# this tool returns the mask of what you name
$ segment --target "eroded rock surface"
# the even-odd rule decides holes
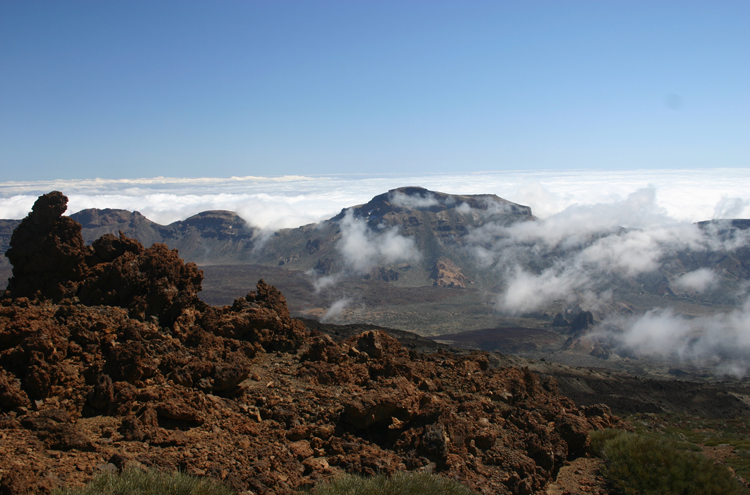
[[[571,400],[558,396],[554,380],[544,379],[526,369],[491,367],[484,353],[461,357],[448,353],[422,355],[402,347],[399,341],[380,331],[368,331],[337,342],[290,317],[283,294],[263,282],[231,306],[209,307],[194,297],[200,289],[201,272],[161,244],[147,249],[126,236],[105,236],[86,247],[75,224],[62,216],[65,197],[54,193],[42,197],[14,236],[9,258],[20,266],[0,307],[0,494],[47,493],[57,486],[83,484],[98,472],[137,465],[180,470],[221,479],[241,492],[287,494],[344,472],[370,474],[427,468],[461,480],[480,493],[532,494],[543,490],[567,459],[586,453],[588,430],[620,424],[605,406],[577,409]],[[48,272],[32,265],[40,257]]]
[[[443,258],[436,262],[430,274],[430,279],[433,280],[433,284],[441,287],[464,288],[471,282],[462,272],[461,268],[449,259]]]
[[[129,310],[130,316],[140,320],[156,316],[162,325],[170,325],[186,308],[201,305],[196,295],[200,290],[203,275],[194,263],[184,263],[175,250],[170,250],[165,244],[155,244],[147,250],[137,241],[120,234],[119,238],[110,234],[104,235],[89,246],[84,245],[80,224],[64,215],[68,200],[62,193],[55,191],[38,198],[31,212],[14,231],[6,255],[13,265],[13,276],[9,281],[5,297],[15,298],[24,297],[58,303],[67,299],[76,299],[89,306],[96,305],[119,306]]]
[[[9,281],[7,291],[15,297],[45,297],[55,300],[73,296],[77,288],[77,283],[83,279],[87,271],[86,258],[88,251],[84,246],[80,224],[67,217],[62,216],[67,208],[68,198],[57,190],[38,198],[29,214],[14,231],[10,243],[10,248],[5,254],[13,266],[13,276]]]

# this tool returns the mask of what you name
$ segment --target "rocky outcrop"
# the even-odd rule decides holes
[[[437,261],[433,267],[430,274],[430,278],[435,286],[454,288],[465,288],[467,284],[472,282],[463,274],[460,267],[448,259],[443,258]]]
[[[29,214],[14,231],[6,255],[13,265],[13,276],[9,281],[6,297],[17,298],[22,297],[60,302],[66,299],[77,299],[85,305],[117,306],[128,309],[131,317],[141,320],[155,316],[164,326],[173,323],[185,308],[201,304],[197,298],[202,279],[202,273],[193,262],[185,264],[176,251],[163,244],[155,244],[147,250],[137,241],[120,234],[119,238],[111,234],[104,235],[89,246],[85,246],[79,223],[64,215],[68,200],[62,193],[56,191],[40,197]]]
[[[571,333],[578,333],[589,329],[594,324],[594,320],[592,312],[588,311],[581,311],[573,320],[570,325],[570,329]]]
[[[89,262],[92,266],[86,279],[79,285],[78,296],[83,304],[116,306],[127,308],[131,316],[140,320],[152,317],[157,318],[162,325],[169,325],[175,321],[186,308],[201,305],[196,295],[200,291],[203,275],[194,263],[185,264],[178,254],[176,250],[170,250],[165,244],[156,244],[145,250],[138,242],[121,235],[119,239],[111,235],[106,235],[92,244],[94,253]]]
[[[242,492],[287,494],[344,472],[370,474],[427,468],[461,480],[481,493],[532,494],[544,489],[567,459],[585,453],[590,429],[620,425],[605,406],[578,410],[571,401],[557,394],[555,382],[520,368],[492,368],[486,354],[459,356],[444,352],[422,356],[381,331],[367,331],[337,342],[290,317],[283,294],[261,280],[256,289],[230,306],[210,307],[194,298],[201,285],[200,272],[163,245],[146,249],[128,237],[104,236],[87,249],[76,235],[76,226],[61,217],[64,195],[45,195],[14,240],[12,257],[26,267],[31,258],[25,247],[39,257],[67,261],[50,268],[48,281],[41,271],[24,268],[14,273],[14,284],[0,305],[0,494],[47,493],[57,486],[86,483],[97,472],[135,466],[174,469],[218,478]]]
[[[10,248],[5,254],[13,266],[13,276],[9,281],[7,291],[14,297],[44,297],[57,301],[75,295],[79,283],[84,277],[87,271],[86,259],[88,251],[84,246],[80,224],[62,215],[67,208],[68,199],[62,193],[54,191],[39,198],[35,203],[31,212],[14,231],[10,243]]]

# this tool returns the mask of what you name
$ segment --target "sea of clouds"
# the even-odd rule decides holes
[[[332,217],[345,208],[368,202],[372,197],[402,186],[417,186],[451,194],[493,194],[530,208],[539,221],[506,225],[489,224],[468,234],[468,248],[478,263],[497,274],[504,286],[496,305],[503,313],[516,314],[542,309],[551,302],[562,300],[594,310],[611,296],[606,285],[612,276],[632,277],[657,270],[663,260],[681,250],[704,251],[718,249],[732,250],[750,243],[744,234],[727,239],[697,228],[694,221],[750,217],[750,169],[705,169],[699,170],[563,171],[521,171],[423,175],[234,177],[230,178],[163,178],[116,180],[64,180],[25,182],[0,182],[0,218],[15,219],[24,217],[40,194],[59,189],[70,198],[68,214],[87,208],[117,208],[138,211],[157,223],[167,224],[207,210],[231,210],[265,232],[317,222]],[[713,365],[723,373],[746,374],[750,360],[750,299],[744,286],[739,293],[727,296],[737,309],[709,317],[688,319],[665,308],[655,308],[643,315],[607,319],[598,331],[615,344],[642,355],[667,356]],[[341,222],[342,237],[338,247],[348,273],[362,273],[383,262],[416,261],[421,256],[412,240],[400,235],[396,229],[375,232],[348,213]],[[685,274],[673,284],[698,293],[714,289],[718,274],[706,268]],[[540,271],[528,271],[525,263],[536,255],[556,260]],[[355,301],[344,299],[334,302],[325,319],[332,319]],[[315,280],[317,290],[335,285],[343,273]],[[428,206],[435,198],[393,197],[394,201],[424,202],[410,206]]]
[[[364,176],[357,175],[206,178],[174,178],[55,180],[20,182],[0,182],[0,219],[19,219],[26,216],[38,195],[54,190],[62,190],[70,199],[68,214],[87,208],[117,208],[138,211],[156,223],[167,224],[206,210],[219,209],[235,211],[253,226],[272,229],[298,226],[327,218],[350,206],[364,203],[376,195],[398,187],[415,186],[452,194],[495,194],[510,201],[531,207],[535,216],[545,218],[570,208],[598,204],[617,204],[637,190],[652,187],[655,195],[655,205],[673,220],[691,222],[716,218],[750,217],[750,169],[699,169],[695,170],[565,171],[519,171],[443,174]],[[624,218],[640,226],[644,219]]]

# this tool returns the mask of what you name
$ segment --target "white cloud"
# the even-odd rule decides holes
[[[691,364],[710,367],[720,374],[742,377],[750,371],[750,299],[742,307],[733,311],[705,317],[689,318],[676,314],[671,309],[655,308],[638,317],[629,318],[613,317],[603,323],[600,330],[591,336],[601,339],[609,339],[621,353],[626,350],[641,356],[678,359]]]
[[[537,241],[530,250],[529,244],[510,236],[495,244],[494,250],[483,248],[474,254],[487,265],[488,259],[494,261],[496,269],[505,275],[505,287],[499,298],[500,307],[511,313],[519,313],[543,308],[556,300],[581,303],[584,298],[590,310],[608,300],[607,291],[614,277],[634,277],[657,270],[665,257],[681,250],[703,251],[715,246],[715,241],[693,224],[682,224],[652,229],[606,233],[571,248],[572,242],[557,242],[565,248]],[[519,267],[533,259],[552,259],[551,265],[543,269],[537,274],[527,272]],[[684,283],[697,285],[711,282],[709,274],[700,271],[684,279]],[[531,223],[533,227],[542,230],[544,223]],[[512,225],[508,230],[515,231]]]
[[[715,285],[718,281],[716,273],[712,270],[707,268],[701,268],[694,271],[686,273],[677,278],[674,283],[677,287],[702,293]]]
[[[383,263],[388,264],[403,261],[416,261],[421,257],[414,240],[400,235],[397,229],[389,229],[383,232],[373,232],[364,220],[355,218],[350,208],[341,221],[341,230],[342,236],[337,246],[349,268],[356,272],[366,272],[378,264]]]
[[[506,288],[499,297],[499,305],[504,311],[512,313],[523,313],[543,308],[551,302],[558,300],[564,300],[568,302],[574,302],[577,298],[577,292],[591,282],[586,278],[580,278],[574,271],[564,268],[560,269],[556,267],[545,271],[538,275],[528,272],[517,266]],[[585,277],[585,273],[580,275]]]
[[[712,218],[717,219],[727,219],[742,218],[744,212],[748,204],[748,201],[738,197],[722,197],[715,207]]]
[[[427,208],[433,206],[438,205],[439,201],[435,198],[434,194],[425,194],[424,196],[414,195],[407,195],[401,192],[397,191],[390,195],[389,202],[402,206],[415,209],[420,208]]]
[[[343,311],[354,301],[350,298],[343,298],[334,302],[326,312],[322,316],[320,319],[321,322],[326,322],[333,321],[337,320]]]
[[[622,273],[627,276],[635,276],[642,273],[655,270],[660,266],[660,262],[666,254],[689,248],[696,250],[703,250],[708,246],[700,231],[694,224],[684,224],[645,230],[637,230],[621,233],[608,235],[594,242],[580,253],[583,264],[592,269],[604,272],[615,272]]]
[[[0,218],[24,218],[38,195],[59,189],[71,198],[69,213],[86,208],[119,208],[139,211],[155,222],[168,223],[210,209],[242,210],[243,217],[252,225],[259,227],[292,227],[331,217],[344,208],[365,203],[378,194],[407,185],[419,185],[431,190],[455,194],[494,194],[513,202],[530,206],[537,217],[548,218],[573,206],[616,203],[637,190],[652,186],[656,192],[655,206],[673,219],[689,222],[747,214],[744,205],[750,204],[750,169],[694,169],[690,170],[570,171],[515,171],[451,174],[374,176],[298,176],[210,178],[153,178],[118,180],[91,179],[87,180],[58,180],[27,182],[0,182]]]
[[[655,309],[649,311],[641,317],[629,323],[625,331],[619,338],[620,342],[627,347],[642,354],[655,355],[666,355],[684,352],[685,337],[693,333],[692,325],[685,318],[674,315],[671,309]]]
[[[338,283],[341,277],[341,274],[336,274],[324,276],[316,278],[316,273],[313,271],[309,271],[305,273],[313,278],[313,286],[316,293],[333,286]]]
[[[466,215],[471,213],[472,209],[468,203],[464,202],[463,202],[457,206],[456,209],[459,213]]]
[[[610,298],[606,292],[614,277],[632,278],[659,269],[664,258],[685,250],[699,252],[711,249],[734,249],[747,243],[748,234],[743,232],[719,236],[720,226],[703,229],[692,223],[680,223],[669,217],[656,203],[656,191],[652,186],[633,192],[623,200],[599,205],[574,205],[542,221],[519,222],[508,226],[490,224],[474,230],[468,236],[470,250],[479,263],[486,267],[495,267],[505,286],[498,300],[500,308],[513,314],[544,308],[554,301],[579,302],[586,300],[590,310],[600,306]],[[709,273],[703,271],[679,280],[697,291],[705,290],[713,282]],[[530,264],[538,266],[534,274],[521,268]]]

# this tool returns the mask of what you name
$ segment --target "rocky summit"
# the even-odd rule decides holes
[[[13,265],[13,277],[0,305],[0,494],[48,493],[56,487],[82,485],[99,472],[120,470],[129,466],[173,470],[220,479],[241,493],[290,493],[343,473],[371,474],[426,469],[460,480],[479,493],[540,494],[567,461],[586,454],[589,430],[622,425],[606,406],[578,407],[557,393],[556,382],[525,369],[493,367],[486,354],[416,353],[382,331],[368,331],[337,342],[290,317],[283,294],[261,280],[253,291],[228,306],[212,307],[197,299],[203,273],[161,243],[147,248],[125,236],[105,235],[86,247],[78,223],[63,216],[68,198],[55,191],[39,198],[33,210],[14,231],[8,256]]]

